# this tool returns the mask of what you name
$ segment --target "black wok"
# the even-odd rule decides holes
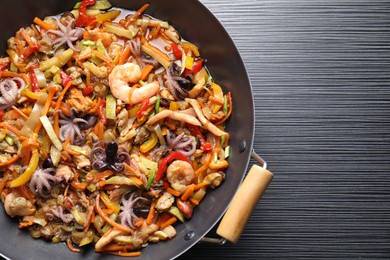
[[[213,227],[221,217],[231,201],[245,174],[251,153],[254,135],[254,108],[251,87],[243,62],[233,42],[222,26],[209,10],[198,1],[194,0],[181,1],[177,0],[121,0],[111,0],[110,2],[115,6],[133,10],[137,9],[147,2],[151,4],[146,13],[160,19],[168,21],[181,33],[182,37],[198,45],[203,57],[207,59],[207,65],[215,80],[221,84],[226,90],[232,92],[234,107],[233,113],[227,125],[227,129],[231,134],[230,142],[232,149],[226,180],[222,186],[208,193],[202,203],[197,207],[191,220],[183,224],[176,225],[178,235],[172,240],[150,245],[142,251],[141,259],[168,259],[177,257],[191,247]],[[19,230],[17,221],[7,216],[0,206],[0,255],[12,259],[96,259],[104,256],[94,253],[93,248],[86,249],[80,254],[70,252],[64,244],[52,244],[41,239],[33,239],[28,232]],[[13,0],[3,2],[0,14],[0,53],[4,53],[7,39],[13,35],[20,27],[24,27],[30,24],[35,16],[42,18],[48,15],[54,15],[67,10],[71,10],[76,1],[44,0]]]

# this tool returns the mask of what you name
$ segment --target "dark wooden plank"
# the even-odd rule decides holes
[[[275,179],[256,209],[238,245],[215,246],[199,244],[186,253],[181,258],[216,259],[289,259],[293,258],[360,259],[390,259],[390,253],[390,38],[390,1],[376,0],[372,1],[334,0],[329,1],[289,0],[201,0],[223,24],[234,40],[242,56],[252,83],[256,107],[256,132],[254,149],[268,161],[269,167],[275,174]]]

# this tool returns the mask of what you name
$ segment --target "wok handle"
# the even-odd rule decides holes
[[[226,239],[234,243],[238,241],[241,234],[245,226],[257,203],[267,188],[273,177],[273,174],[269,171],[257,165],[253,165],[247,175],[244,181],[238,190],[217,229],[217,234]]]

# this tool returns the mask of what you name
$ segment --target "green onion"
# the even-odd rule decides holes
[[[109,94],[109,95],[106,96],[106,118],[108,119],[115,120],[116,118],[116,100],[114,96]]]
[[[159,111],[161,100],[159,96],[158,95],[155,105],[155,109],[156,115]]]
[[[224,95],[224,99],[223,110],[225,114],[228,112],[228,104],[226,95]]]
[[[149,175],[147,183],[146,189],[149,190],[155,178],[155,171],[151,171],[153,172]]]

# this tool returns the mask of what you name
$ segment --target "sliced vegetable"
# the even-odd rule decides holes
[[[168,56],[167,55],[156,48],[149,44],[143,44],[141,47],[142,51],[158,61],[165,69],[169,67],[170,65],[170,60]]]
[[[154,171],[149,175],[148,179],[146,189],[149,190],[155,178],[156,172]]]
[[[161,99],[158,95],[156,102],[155,103],[155,112],[156,114],[159,113],[160,107]]]
[[[158,138],[156,134],[157,133],[153,133],[149,136],[151,137],[140,146],[140,151],[143,153],[145,153],[149,151],[156,146],[157,142],[158,142]]]
[[[117,10],[112,10],[114,11],[105,12],[107,13],[100,14],[96,16],[96,22],[101,23],[108,21],[112,21],[113,20],[120,15],[121,11]]]
[[[156,134],[159,140],[160,144],[161,145],[165,145],[166,143],[162,133],[161,128],[159,124],[157,124],[154,128]]]
[[[169,213],[176,217],[178,219],[182,222],[184,222],[184,217],[181,212],[176,206],[172,206],[169,211]]]
[[[220,100],[222,104],[222,101],[224,98],[223,92],[221,86],[213,82],[211,82],[210,85],[211,90],[213,91],[214,97]],[[214,113],[217,113],[220,109],[223,106],[219,104],[215,104],[212,109],[213,114]]]
[[[106,96],[106,104],[105,115],[107,119],[115,120],[116,118],[116,98],[112,95],[110,94]]]
[[[160,161],[158,171],[155,179],[158,181],[162,179],[163,175],[165,172],[168,166],[168,164],[174,160],[182,160],[187,162],[191,164],[191,162],[185,155],[180,152],[173,152]]]
[[[22,174],[17,178],[11,181],[10,186],[12,188],[18,187],[28,182],[35,171],[37,169],[39,160],[39,153],[37,148],[33,148],[32,151],[32,155],[29,163],[27,168],[24,172],[23,174]]]
[[[194,125],[186,124],[187,127],[192,135],[196,136],[200,141],[201,143],[201,149],[207,152],[212,150],[213,149],[212,145],[208,142],[207,142],[203,136],[202,132],[201,132],[199,127]]]
[[[54,130],[52,125],[49,120],[47,116],[46,115],[39,118],[49,137],[55,147],[60,151],[62,150],[62,144],[60,140],[58,138]]]
[[[35,103],[31,113],[30,113],[29,117],[20,131],[22,135],[26,136],[30,136],[30,135],[33,131],[37,125],[39,121],[39,117],[41,116],[42,111],[44,107],[45,102],[48,97],[47,93],[39,92],[37,102]]]
[[[47,60],[41,62],[39,68],[42,71],[48,70],[49,69],[54,65],[60,68],[63,66],[71,59],[74,52],[71,48],[68,49],[53,57]]]
[[[174,43],[171,44],[172,51],[174,55],[177,60],[181,60],[182,58],[182,51],[179,49],[178,44]]]
[[[96,0],[82,0],[78,8],[79,12],[79,16],[76,21],[75,24],[75,26],[80,27],[84,27],[88,25],[93,21],[96,19],[93,17],[88,17],[86,11],[87,13],[87,7],[96,3]]]
[[[108,32],[115,34],[118,36],[124,37],[130,40],[132,40],[133,39],[135,35],[133,31],[125,29],[125,28],[117,26],[111,23],[107,22],[106,22],[102,25],[104,25],[104,29]]]
[[[137,113],[137,118],[140,119],[144,116],[145,111],[148,109],[149,105],[149,100],[150,99],[146,98],[142,101],[142,104],[140,108]]]

